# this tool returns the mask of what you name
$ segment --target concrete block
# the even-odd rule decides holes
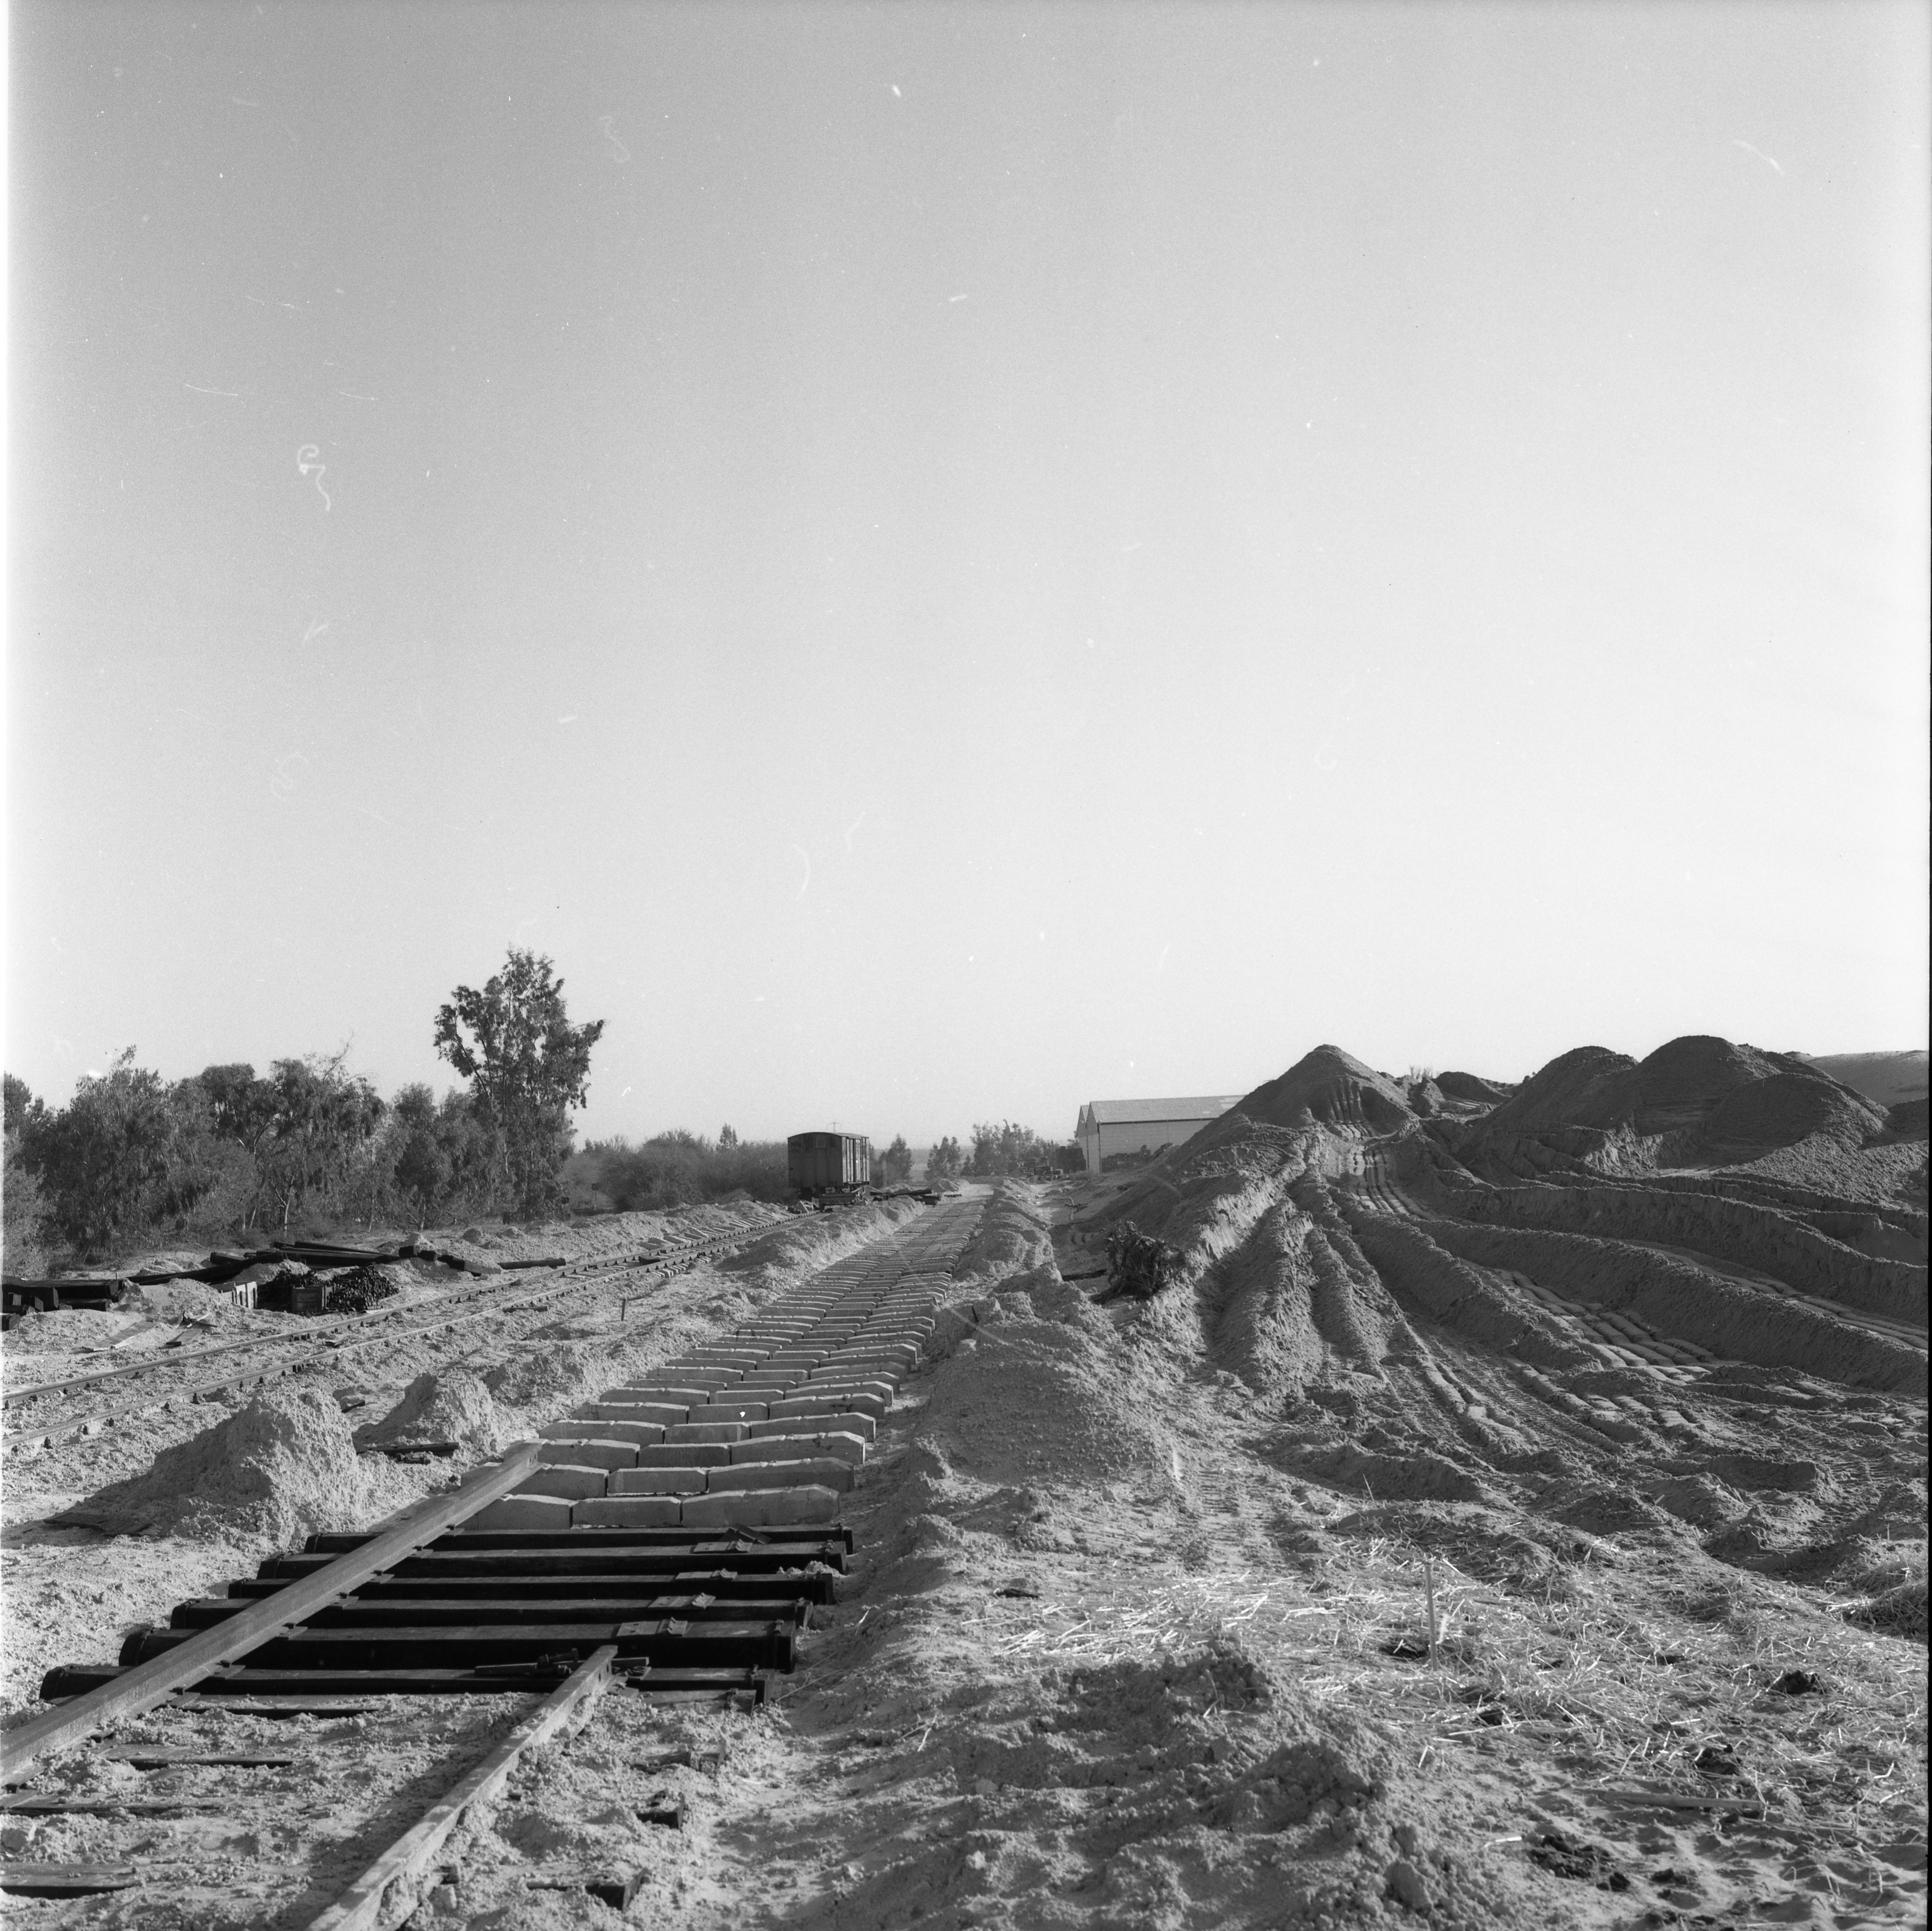
[[[772,1402],[769,1419],[773,1421],[804,1415],[816,1416],[848,1412],[868,1414],[876,1419],[883,1416],[890,1407],[890,1401],[875,1392],[836,1389],[824,1394],[804,1394]]]
[[[680,1467],[644,1467],[611,1472],[609,1492],[613,1496],[673,1495],[700,1494],[706,1487],[706,1470],[702,1467],[692,1466]]]
[[[916,1351],[908,1349],[903,1351],[862,1349],[826,1355],[818,1365],[814,1374],[819,1379],[833,1373],[842,1373],[862,1379],[876,1375],[884,1377],[902,1376],[915,1365],[918,1358]]]
[[[742,1370],[698,1365],[681,1358],[667,1362],[644,1385],[652,1386],[661,1382],[679,1386],[712,1389],[732,1385],[742,1377]]]
[[[770,1389],[784,1390],[805,1380],[806,1371],[800,1368],[766,1371],[754,1371],[732,1392],[741,1399],[766,1399]]]
[[[830,1456],[815,1456],[794,1460],[742,1464],[707,1470],[706,1493],[751,1489],[777,1489],[814,1485],[844,1491],[853,1485],[856,1471],[851,1464]]]
[[[694,1497],[685,1502],[680,1515],[682,1526],[694,1528],[718,1528],[830,1522],[836,1518],[840,1505],[839,1493],[828,1487],[814,1485],[805,1488],[767,1491],[740,1491]]]
[[[678,1526],[682,1503],[676,1494],[640,1494],[592,1498],[574,1505],[572,1525],[577,1527],[616,1527],[634,1528]]]
[[[467,1530],[568,1530],[572,1525],[573,1506],[570,1499],[546,1494],[520,1493],[500,1498],[487,1506],[463,1524]]]
[[[746,1425],[741,1421],[688,1422],[667,1431],[665,1446],[676,1444],[731,1443],[746,1438]]]
[[[634,1447],[652,1445],[663,1439],[667,1424],[662,1421],[598,1419],[592,1423],[580,1419],[549,1425],[543,1432],[547,1436],[550,1428],[576,1431],[580,1434],[590,1434],[598,1439],[627,1443]],[[681,1416],[685,1411],[674,1411]]]
[[[857,1467],[863,1464],[868,1452],[868,1443],[856,1434],[833,1432],[804,1432],[795,1434],[766,1437],[734,1444],[730,1450],[731,1467],[755,1462],[826,1457]]]
[[[768,1419],[768,1404],[764,1401],[733,1401],[717,1402],[688,1410],[686,1426],[727,1422],[747,1422]]]
[[[547,1440],[539,1449],[539,1464],[610,1469],[634,1466],[638,1452],[637,1444],[610,1439],[582,1438]]]
[[[878,1422],[872,1415],[832,1408],[822,1410],[814,1407],[803,1415],[775,1416],[764,1422],[748,1424],[748,1437],[754,1440],[797,1432],[802,1428],[854,1434],[868,1443],[876,1440]]]
[[[597,1420],[655,1425],[661,1427],[684,1420],[688,1404],[652,1402],[616,1402],[602,1400],[588,1405],[583,1412],[584,1417]]]
[[[598,1404],[616,1399],[648,1405],[669,1405],[686,1408],[709,1402],[715,1390],[709,1386],[668,1380],[607,1392]]]
[[[558,1497],[574,1500],[607,1493],[607,1470],[604,1467],[561,1464],[538,1465],[524,1478],[524,1494]]]
[[[686,1468],[725,1464],[730,1461],[729,1443],[722,1442],[676,1442],[668,1440],[663,1443],[638,1449],[636,1465],[641,1468],[660,1467]]]
[[[861,1398],[868,1397],[888,1407],[896,1397],[896,1381],[878,1377],[856,1380],[842,1377],[835,1374],[823,1380],[808,1380],[794,1390],[787,1398],[823,1398],[830,1394],[853,1399],[855,1406],[865,1405]]]

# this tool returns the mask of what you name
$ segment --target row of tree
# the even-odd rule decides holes
[[[1004,1176],[1036,1177],[1056,1173],[1081,1171],[1085,1161],[1078,1142],[1061,1143],[1047,1141],[1033,1131],[1006,1121],[976,1125],[973,1129],[973,1149],[963,1170],[969,1177],[983,1178]]]
[[[7,1272],[34,1274],[56,1259],[89,1261],[170,1238],[220,1239],[302,1229],[436,1222],[499,1211],[535,1219],[565,1207],[641,1209],[692,1203],[739,1192],[776,1201],[787,1192],[784,1143],[745,1142],[727,1125],[714,1142],[680,1130],[633,1146],[622,1139],[591,1143],[573,1158],[571,1112],[586,1103],[591,1050],[604,1023],[570,1023],[550,960],[513,947],[503,969],[478,990],[460,986],[435,1015],[434,1044],[468,1086],[437,1097],[427,1085],[407,1085],[387,1101],[338,1053],[275,1060],[264,1074],[248,1063],[220,1064],[172,1083],[124,1051],[104,1074],[82,1077],[67,1107],[50,1108],[13,1075],[4,1076],[4,1239]],[[1081,1152],[1004,1121],[974,1126],[970,1155],[950,1137],[928,1150],[926,1181],[1078,1170]],[[897,1185],[910,1179],[914,1156],[902,1134],[873,1157],[874,1182]]]
[[[50,1109],[13,1075],[4,1077],[4,1242],[9,1272],[35,1272],[54,1256],[92,1260],[154,1237],[249,1236],[313,1223],[427,1222],[496,1208],[533,1218],[563,1204],[562,1168],[572,1149],[571,1111],[586,1099],[590,1055],[603,1022],[572,1026],[550,960],[512,947],[504,969],[478,990],[460,986],[435,1017],[434,1044],[470,1086],[437,1098],[427,1085],[409,1085],[387,1101],[338,1054],[274,1061],[265,1076],[247,1063],[218,1065],[176,1083],[136,1065],[130,1047],[104,1074],[82,1077],[67,1107]]]

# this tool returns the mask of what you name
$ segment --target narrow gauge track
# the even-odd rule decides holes
[[[8,1410],[16,1410],[112,1381],[177,1374],[213,1356],[267,1350],[293,1350],[286,1358],[212,1381],[172,1386],[133,1404],[61,1415],[51,1422],[33,1418],[0,1434],[0,1452],[28,1452],[98,1433],[110,1425],[215,1398],[378,1343],[400,1344],[472,1321],[523,1311],[577,1292],[593,1291],[628,1273],[643,1279],[669,1277],[698,1260],[754,1242],[776,1229],[739,1230],[664,1251],[572,1263],[548,1272],[544,1285],[532,1287],[527,1279],[436,1296],[432,1299],[322,1323],[310,1332],[283,1331],[198,1349],[168,1359],[122,1364],[84,1375],[13,1391],[4,1398]],[[442,1310],[460,1302],[464,1311],[450,1315]]]
[[[396,1889],[416,1883],[469,1810],[496,1795],[524,1753],[585,1718],[596,1697],[617,1686],[657,1698],[762,1702],[769,1672],[791,1671],[814,1608],[834,1602],[854,1539],[838,1515],[904,1376],[916,1365],[934,1324],[932,1309],[980,1216],[976,1202],[944,1206],[816,1275],[716,1341],[692,1348],[639,1383],[618,1387],[368,1535],[314,1535],[298,1554],[269,1558],[221,1596],[178,1604],[168,1626],[132,1631],[116,1667],[66,1666],[49,1673],[42,1695],[56,1707],[0,1737],[0,1810],[48,1820],[135,1815],[110,1793],[91,1802],[71,1761],[60,1764],[58,1791],[20,1787],[105,1732],[166,1704],[203,1713],[284,1714],[364,1708],[374,1697],[536,1694],[544,1699],[486,1758],[440,1795],[310,1923],[312,1931],[353,1931],[392,1914]],[[0,1864],[0,1890],[51,1897],[161,1887],[166,1868],[118,1863]],[[100,1743],[94,1761],[184,1767],[290,1758]],[[570,1880],[621,1908],[636,1888],[638,1873],[620,1869]]]

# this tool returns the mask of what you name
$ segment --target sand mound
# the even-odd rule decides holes
[[[1923,1105],[1928,1096],[1928,1054],[1924,1050],[1892,1052],[1876,1052],[1822,1056],[1800,1056],[1807,1063],[1886,1108],[1916,1101]]]
[[[1104,1371],[1093,1334],[1066,1323],[995,1312],[973,1341],[957,1348],[932,1398],[931,1421],[950,1441],[947,1467],[927,1471],[938,1482],[956,1473],[971,1481],[1015,1487],[1047,1480],[1060,1489],[1116,1479],[1121,1473],[1160,1467],[1171,1444],[1148,1421],[1130,1386]]]
[[[1005,1274],[1036,1268],[1050,1257],[1050,1245],[1037,1215],[1028,1209],[1002,1182],[963,1251],[957,1269],[961,1275]]]
[[[147,1474],[111,1485],[58,1520],[122,1533],[204,1534],[226,1532],[259,1533],[284,1545],[315,1531],[354,1528],[378,1505],[376,1477],[358,1460],[348,1425],[333,1397],[317,1390],[283,1387],[263,1391],[237,1413],[193,1438],[158,1455]]]
[[[457,1369],[426,1372],[415,1379],[390,1413],[361,1433],[358,1438],[370,1446],[452,1443],[482,1455],[496,1453],[513,1434],[482,1377],[470,1370]]]
[[[1252,1120],[1286,1128],[1312,1123],[1390,1132],[1410,1122],[1415,1116],[1396,1085],[1340,1048],[1326,1044],[1316,1048],[1282,1075],[1248,1094],[1235,1110]]]
[[[1435,1075],[1435,1084],[1445,1097],[1454,1101],[1492,1106],[1500,1104],[1509,1098],[1510,1088],[1466,1072],[1449,1071]]]
[[[1622,1096],[1637,1064],[1626,1055],[1599,1047],[1587,1046],[1570,1050],[1539,1069],[1490,1116],[1484,1128],[1490,1134],[1533,1134],[1546,1128],[1576,1124],[1607,1128],[1621,1121]]]
[[[592,1381],[609,1379],[604,1365],[608,1352],[589,1341],[546,1341],[520,1346],[509,1359],[484,1369],[479,1377],[489,1396],[500,1407],[535,1410],[548,1415],[593,1392]]]
[[[1690,1035],[1670,1041],[1640,1062],[1599,1047],[1578,1048],[1552,1061],[1485,1118],[1469,1127],[1458,1152],[1506,1152],[1515,1141],[1542,1140],[1563,1153],[1616,1168],[1748,1164],[1775,1151],[1814,1141],[1836,1149],[1860,1148],[1888,1130],[1884,1112],[1875,1104],[1803,1060],[1708,1036]]]

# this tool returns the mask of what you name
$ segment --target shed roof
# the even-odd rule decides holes
[[[1131,1124],[1205,1120],[1215,1118],[1238,1103],[1240,1095],[1129,1100],[1090,1101],[1081,1110],[1081,1128],[1109,1124]]]

